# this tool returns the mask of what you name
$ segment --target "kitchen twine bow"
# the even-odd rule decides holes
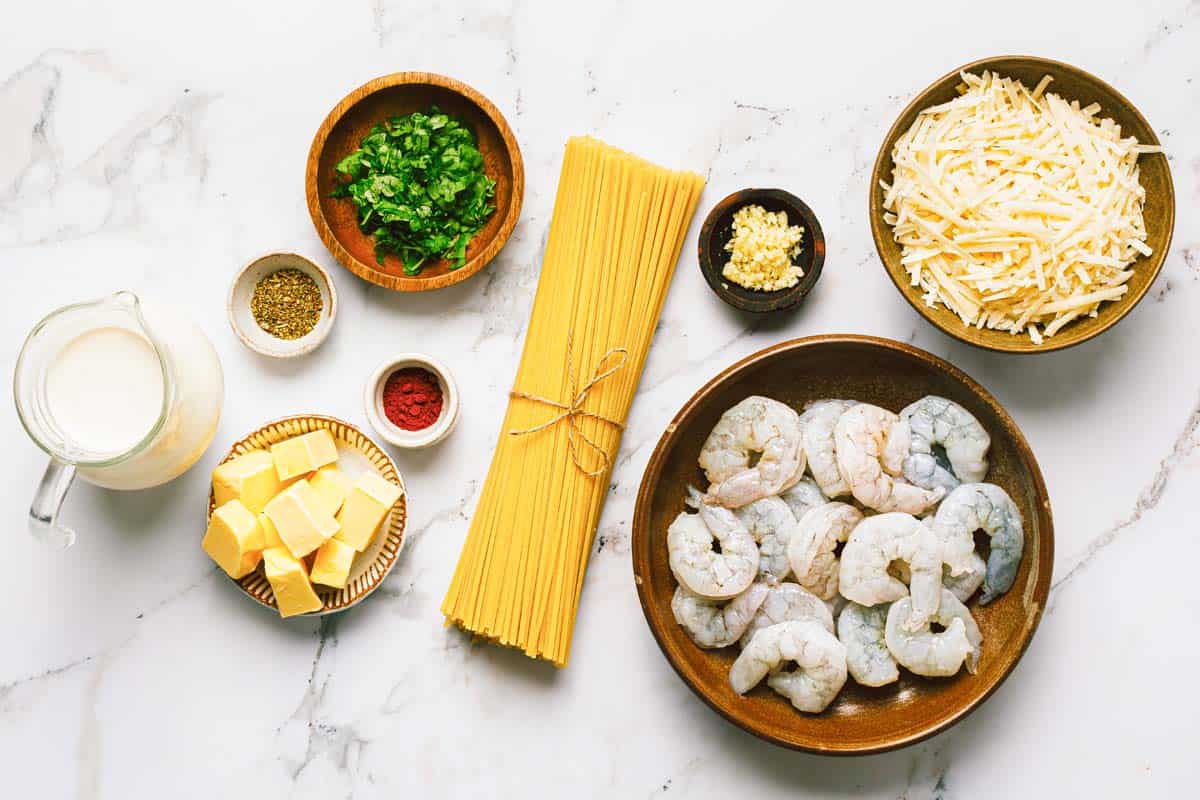
[[[621,347],[609,349],[597,362],[591,378],[576,393],[576,379],[572,357],[573,332],[568,334],[566,362],[570,399],[569,405],[549,398],[515,390],[510,391],[510,397],[525,399],[555,407],[562,412],[547,421],[531,428],[508,430],[509,435],[518,436],[535,433],[554,426],[565,420],[568,426],[567,438],[569,451],[575,466],[588,477],[595,477],[607,472],[611,463],[610,455],[601,446],[582,431],[579,418],[585,417],[597,419],[623,431],[624,424],[583,408],[588,393],[597,385],[624,367],[628,356],[628,349]],[[580,453],[579,440],[598,454],[601,460],[601,467],[591,471],[584,466]],[[605,367],[614,358],[616,363]]]

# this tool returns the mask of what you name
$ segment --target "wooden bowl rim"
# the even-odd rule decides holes
[[[821,225],[812,209],[799,197],[783,189],[766,187],[748,187],[731,193],[715,204],[704,219],[697,240],[698,262],[703,276],[714,293],[725,302],[738,310],[758,314],[763,314],[794,309],[815,286],[821,275],[826,251],[826,243]],[[760,293],[762,297],[744,298],[724,286],[720,268],[716,263],[711,242],[716,233],[717,222],[732,206],[753,204],[759,197],[773,199],[799,214],[813,247],[813,260],[796,286],[786,289]]]
[[[496,106],[481,93],[467,84],[444,75],[419,71],[403,71],[378,77],[356,88],[341,99],[327,115],[318,129],[309,150],[305,176],[306,201],[310,216],[320,238],[335,259],[354,274],[374,284],[401,292],[418,292],[444,288],[464,281],[481,271],[505,246],[518,221],[523,203],[524,187],[524,165],[520,148],[506,119]],[[378,91],[403,85],[430,85],[449,90],[463,97],[481,110],[499,130],[513,172],[511,201],[500,227],[487,245],[460,268],[442,275],[428,277],[396,275],[382,271],[352,256],[333,233],[324,215],[317,189],[317,169],[330,133],[351,108]]]
[[[394,472],[403,492],[397,504],[401,506],[402,519],[397,531],[391,530],[390,517],[396,513],[396,508],[389,512],[387,537],[397,539],[393,548],[382,547],[376,557],[375,562],[380,568],[377,579],[356,594],[341,601],[335,600],[345,593],[347,589],[341,589],[322,598],[323,605],[321,610],[294,615],[294,618],[317,617],[346,610],[360,603],[381,586],[396,564],[405,545],[409,516],[408,491],[402,475],[390,455],[369,436],[356,426],[338,417],[320,414],[294,414],[270,420],[235,441],[217,465],[224,464],[233,458],[238,447],[270,427],[290,422],[314,420],[339,425],[354,432],[372,447]],[[246,588],[244,582],[258,575],[257,568],[246,576],[236,579],[226,576],[247,597],[258,605],[278,613],[278,606],[274,601],[268,602]],[[215,507],[215,494],[210,482],[207,516],[210,520]]]
[[[633,576],[645,619],[663,655],[685,684],[707,705],[732,724],[764,740],[789,749],[823,755],[850,756],[884,753],[921,742],[955,725],[985,702],[1011,674],[1027,649],[1041,621],[1051,585],[1054,556],[1053,521],[1048,492],[1040,467],[1024,434],[992,394],[964,372],[938,356],[908,344],[884,338],[853,334],[829,334],[799,338],[767,347],[732,364],[699,388],[672,418],[651,455],[639,487],[632,526],[631,541]],[[675,661],[665,640],[665,633],[652,621],[651,608],[653,602],[645,576],[650,574],[649,524],[652,500],[665,459],[677,441],[680,427],[713,392],[751,367],[782,352],[822,347],[831,344],[867,345],[910,356],[961,383],[983,400],[1004,423],[1028,469],[1037,497],[1039,540],[1038,573],[1030,600],[1032,620],[1019,633],[1019,641],[1006,650],[1007,661],[997,679],[948,718],[909,735],[896,737],[878,746],[846,747],[824,740],[781,736],[757,725],[756,721],[729,714]],[[831,728],[831,736],[836,742],[836,730]]]
[[[930,324],[955,339],[984,350],[1021,355],[1047,353],[1066,349],[1086,342],[1109,330],[1128,315],[1140,302],[1158,277],[1170,248],[1175,227],[1176,199],[1169,161],[1164,153],[1154,154],[1163,159],[1166,183],[1167,234],[1163,246],[1156,249],[1143,268],[1150,273],[1149,279],[1139,291],[1101,306],[1099,327],[1086,336],[1078,337],[1063,336],[1071,327],[1070,323],[1058,334],[1035,346],[1021,344],[1021,336],[1014,336],[1012,345],[979,341],[969,336],[972,330],[955,318],[959,324],[948,326],[932,315],[929,309],[893,271],[884,252],[883,242],[891,240],[890,227],[883,220],[879,184],[887,164],[891,163],[891,148],[904,131],[900,130],[901,121],[930,104],[928,96],[944,82],[956,77],[962,72],[977,72],[982,69],[1002,70],[998,63],[1021,61],[1069,73],[1095,84],[1113,96],[1119,105],[1142,124],[1149,133],[1149,139],[1142,144],[1161,145],[1153,127],[1136,106],[1114,87],[1090,72],[1062,61],[1031,55],[1009,54],[977,59],[942,75],[921,90],[899,113],[886,134],[875,159],[868,188],[868,217],[876,250],[885,272],[910,306]]]

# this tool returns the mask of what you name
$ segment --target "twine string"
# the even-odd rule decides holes
[[[518,436],[536,433],[566,421],[568,426],[567,439],[569,452],[576,468],[589,477],[596,477],[607,472],[611,464],[611,457],[602,446],[584,433],[581,426],[581,418],[597,419],[623,432],[624,424],[583,407],[590,391],[624,367],[628,356],[627,348],[620,347],[611,348],[598,361],[589,380],[576,392],[577,381],[572,357],[573,331],[568,337],[566,355],[566,368],[570,401],[565,403],[546,397],[516,390],[510,391],[510,396],[540,403],[559,409],[560,413],[543,423],[526,429],[512,429],[508,431],[509,435]],[[580,441],[598,455],[601,463],[599,468],[590,471],[583,463]]]

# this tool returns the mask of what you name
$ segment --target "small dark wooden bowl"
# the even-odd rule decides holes
[[[698,252],[701,271],[713,291],[728,304],[742,311],[764,313],[787,309],[799,303],[815,285],[820,276],[825,256],[825,242],[820,224],[810,208],[796,196],[780,189],[748,188],[733,193],[722,200],[710,211],[703,224],[698,238]],[[733,216],[742,206],[758,204],[770,212],[786,211],[789,225],[801,225],[804,230],[801,250],[792,260],[804,273],[796,285],[787,289],[767,292],[745,288],[723,277],[722,271],[730,256],[724,248],[732,237]]]
[[[699,390],[672,419],[650,459],[639,490],[632,531],[632,556],[635,583],[647,622],[667,660],[696,694],[727,720],[764,739],[794,749],[837,755],[876,753],[912,744],[949,728],[981,704],[1011,672],[1028,645],[1040,621],[1050,588],[1054,546],[1051,511],[1046,488],[1033,452],[1013,420],[988,391],[949,363],[914,347],[889,340],[855,335],[828,335],[795,340],[767,348],[731,366]],[[896,410],[930,392],[953,399],[975,415],[992,436],[988,480],[1006,489],[1019,508],[1025,522],[1026,544],[1018,575],[1010,591],[984,608],[973,599],[969,604],[985,638],[978,672],[945,679],[921,678],[903,670],[899,683],[868,689],[849,680],[835,701],[820,715],[802,714],[763,684],[742,698],[729,687],[728,673],[737,653],[734,647],[713,651],[699,649],[672,617],[671,599],[677,585],[668,563],[666,532],[669,524],[684,508],[685,486],[705,484],[696,460],[707,436],[723,411],[753,393],[776,398],[799,410],[805,402],[825,397],[854,398]]]
[[[442,288],[461,282],[479,272],[499,253],[515,227],[522,205],[524,186],[523,160],[514,135],[498,109],[476,90],[454,79],[427,72],[401,72],[377,78],[354,90],[334,107],[316,133],[308,157],[305,183],[307,203],[317,233],[335,258],[351,272],[371,282],[394,290],[410,292]],[[426,262],[417,276],[405,276],[401,259],[389,253],[381,266],[374,257],[374,239],[360,230],[354,204],[348,199],[329,196],[337,181],[336,164],[357,147],[373,126],[393,116],[428,110],[432,105],[462,120],[475,132],[486,175],[496,181],[495,212],[467,246],[467,262],[457,270],[450,269],[450,261]]]
[[[1029,56],[1000,56],[973,61],[946,74],[917,95],[902,112],[885,137],[874,164],[869,187],[869,218],[876,249],[890,278],[907,301],[925,319],[950,336],[988,350],[1013,353],[1034,353],[1058,350],[1088,341],[1116,324],[1130,312],[1144,296],[1159,273],[1170,246],[1175,222],[1175,197],[1168,161],[1164,154],[1146,154],[1139,157],[1140,181],[1146,192],[1144,215],[1152,255],[1135,260],[1127,294],[1115,301],[1101,304],[1097,317],[1076,319],[1038,346],[1025,335],[968,326],[951,310],[941,305],[930,307],[923,302],[921,289],[910,285],[908,273],[900,261],[901,250],[883,216],[883,192],[880,181],[891,183],[894,167],[892,152],[896,140],[909,129],[921,110],[957,97],[956,86],[961,82],[960,73],[990,70],[1002,76],[1019,79],[1032,89],[1046,74],[1054,78],[1046,91],[1058,94],[1066,100],[1078,100],[1083,107],[1095,101],[1102,107],[1099,117],[1110,117],[1121,126],[1122,136],[1135,136],[1141,144],[1160,145],[1152,126],[1127,99],[1107,83],[1077,67],[1049,59]]]

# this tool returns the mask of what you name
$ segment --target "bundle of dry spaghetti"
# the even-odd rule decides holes
[[[526,341],[497,448],[442,610],[449,623],[565,667],[585,571],[620,438],[683,241],[705,181],[697,174],[667,170],[588,137],[570,139],[566,146],[551,225]]]

